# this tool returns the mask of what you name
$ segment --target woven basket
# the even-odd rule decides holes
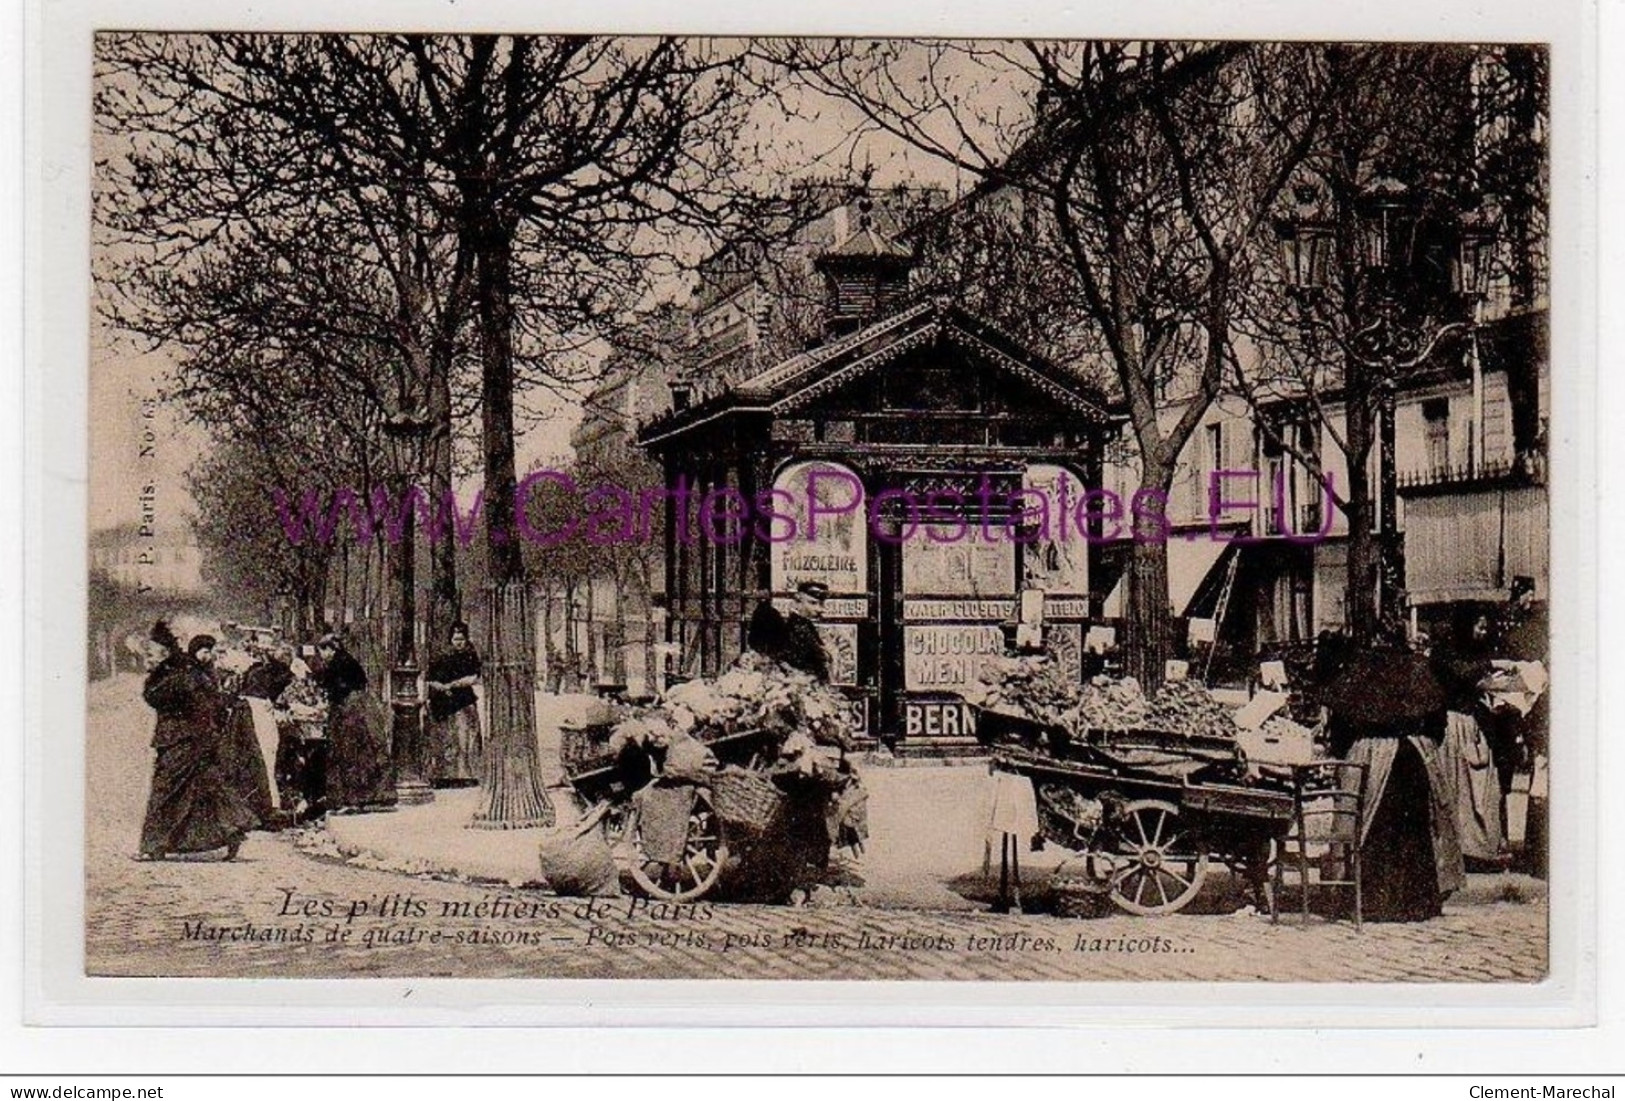
[[[762,773],[738,768],[726,768],[711,781],[712,801],[718,815],[726,823],[758,831],[766,829],[775,818],[784,799],[783,795],[769,777]]]
[[[560,761],[568,769],[606,757],[608,753],[608,743],[614,724],[600,724],[579,728],[560,728]]]

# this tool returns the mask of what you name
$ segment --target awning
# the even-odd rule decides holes
[[[1462,601],[1505,600],[1514,576],[1533,577],[1537,599],[1546,599],[1549,563],[1547,494],[1544,486],[1512,488],[1478,487],[1457,493],[1422,496],[1407,501],[1405,516],[1405,583],[1410,604],[1421,605]]]
[[[1196,531],[1194,540],[1173,536],[1166,542],[1170,604],[1175,616],[1186,615],[1193,598],[1232,542],[1213,538],[1208,531]],[[1111,619],[1123,617],[1126,598],[1126,588],[1130,567],[1126,566],[1103,606],[1103,614]]]

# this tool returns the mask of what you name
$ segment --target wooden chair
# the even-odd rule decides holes
[[[1360,847],[1367,765],[1333,759],[1293,766],[1294,806],[1292,824],[1277,848],[1270,904],[1272,922],[1279,922],[1281,900],[1289,871],[1296,876],[1304,922],[1310,916],[1312,890],[1327,889],[1352,892],[1352,919],[1357,930],[1362,926],[1362,872]],[[1320,874],[1312,877],[1311,846],[1326,849],[1320,862]]]

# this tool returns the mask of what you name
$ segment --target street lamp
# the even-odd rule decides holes
[[[1429,359],[1442,340],[1472,327],[1468,322],[1449,322],[1432,329],[1406,319],[1405,308],[1425,299],[1427,288],[1422,285],[1418,244],[1424,237],[1424,196],[1393,177],[1379,175],[1360,191],[1353,204],[1352,230],[1356,264],[1353,311],[1364,322],[1341,344],[1348,363],[1371,372],[1378,401],[1380,608],[1384,618],[1397,615],[1400,590],[1395,427],[1396,390],[1400,378]],[[1302,304],[1314,303],[1328,290],[1327,270],[1336,240],[1336,224],[1319,215],[1315,187],[1295,188],[1295,212],[1275,224],[1291,292]],[[1494,218],[1473,208],[1462,214],[1458,204],[1458,217],[1436,230],[1451,235],[1451,287],[1473,310],[1472,326],[1478,322],[1477,303],[1483,299],[1494,242]],[[1475,415],[1481,427],[1482,389],[1474,353]]]
[[[390,689],[392,716],[391,754],[395,772],[397,801],[401,806],[433,802],[433,788],[423,779],[423,701],[419,692],[419,668],[416,661],[415,540],[415,480],[422,467],[422,452],[432,426],[426,415],[404,408],[387,416],[382,427],[391,469],[395,475],[406,516],[397,548],[396,567],[400,601],[395,652]]]
[[[1317,190],[1312,185],[1299,185],[1294,191],[1294,208],[1291,216],[1275,219],[1274,226],[1290,291],[1300,297],[1309,297],[1324,290],[1335,243],[1335,225],[1317,214]]]

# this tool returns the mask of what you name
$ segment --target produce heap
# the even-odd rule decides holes
[[[298,675],[290,682],[276,702],[280,720],[308,723],[321,723],[327,718],[328,702],[326,695],[306,670],[307,675]]]
[[[1072,729],[1077,725],[1082,695],[1079,686],[1068,677],[1057,663],[1042,655],[994,658],[985,665],[979,681],[962,692],[963,697],[972,704],[990,711],[1033,720],[1050,726]]]
[[[1018,716],[1079,735],[1087,731],[1124,732],[1134,730],[1154,730],[1189,737],[1235,738],[1237,730],[1231,711],[1213,698],[1201,684],[1187,681],[1166,683],[1154,698],[1148,699],[1135,678],[1097,677],[1081,687],[1071,682],[1059,665],[1045,656],[1023,656],[990,662],[984,669],[980,683],[963,694],[968,702],[992,711]]]
[[[799,733],[816,744],[843,749],[853,748],[848,704],[842,694],[803,672],[753,652],[747,652],[728,670],[715,679],[696,679],[670,688],[653,708],[633,714],[615,727],[611,740],[617,745],[629,739],[643,743],[651,739],[663,743],[686,736],[707,740],[749,730],[762,730],[782,742]]]
[[[1231,710],[1216,701],[1201,683],[1189,681],[1166,682],[1151,702],[1145,725],[1151,729],[1179,734],[1188,737],[1203,736],[1234,739],[1239,732]]]

